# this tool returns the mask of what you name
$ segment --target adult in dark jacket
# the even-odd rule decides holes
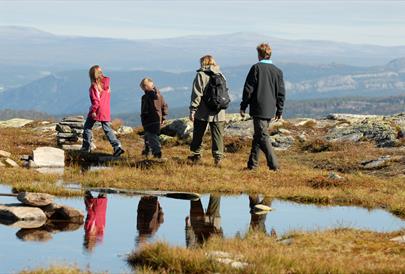
[[[242,101],[240,107],[240,114],[244,118],[246,108],[250,105],[250,114],[253,118],[254,132],[251,151],[247,165],[249,169],[257,169],[260,149],[263,151],[266,157],[268,167],[272,170],[278,170],[278,165],[277,160],[273,150],[268,132],[269,123],[273,117],[276,121],[281,119],[282,115],[285,97],[285,89],[282,71],[274,65],[270,59],[272,51],[268,44],[264,43],[258,46],[257,49],[259,62],[252,66],[248,74],[244,87]]]

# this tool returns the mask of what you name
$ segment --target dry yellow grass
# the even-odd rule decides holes
[[[310,233],[296,233],[289,235],[288,239],[280,240],[258,233],[251,233],[244,238],[224,239],[214,237],[202,247],[196,249],[172,248],[163,243],[151,244],[127,257],[130,264],[141,269],[146,269],[149,274],[152,270],[158,273],[213,273],[217,272],[224,273],[405,273],[405,245],[388,240],[400,233],[378,233],[347,229],[337,229],[327,231]],[[246,267],[240,270],[235,269],[211,259],[206,254],[210,251],[223,251],[233,255],[239,261],[247,263]]]
[[[305,147],[298,145],[290,150],[276,152],[282,166],[279,172],[271,172],[266,168],[264,157],[261,158],[261,167],[255,171],[244,170],[249,152],[250,142],[228,137],[225,142],[234,153],[227,153],[221,168],[214,167],[210,151],[210,143],[207,137],[204,144],[205,152],[201,165],[189,165],[186,161],[189,151],[187,146],[172,144],[163,147],[163,155],[169,159],[164,163],[144,162],[141,153],[143,141],[137,132],[120,138],[127,151],[119,162],[112,163],[112,169],[93,172],[81,172],[80,167],[74,163],[66,169],[62,177],[54,175],[42,175],[32,170],[1,168],[0,182],[11,185],[18,191],[45,191],[52,194],[68,196],[81,194],[66,190],[56,183],[59,179],[66,183],[78,183],[86,187],[115,187],[122,188],[191,191],[203,193],[210,192],[219,192],[227,194],[252,193],[261,193],[273,197],[303,202],[330,204],[351,204],[369,207],[383,207],[401,217],[405,217],[405,189],[403,172],[404,162],[394,163],[391,168],[395,166],[400,172],[393,175],[382,171],[364,171],[358,168],[360,161],[388,154],[395,155],[395,150],[376,149],[371,143],[352,144],[348,143],[328,145],[329,149],[318,153],[308,152]],[[17,155],[28,154],[36,147],[42,145],[54,145],[53,136],[46,136],[42,139],[27,137],[32,132],[28,129],[0,129],[2,139],[3,149],[13,153],[14,159],[19,160]],[[102,131],[95,131],[95,139],[98,147],[97,152],[111,153],[111,148],[108,142],[104,139]],[[334,181],[327,178],[329,171],[337,171],[345,179],[341,181]],[[316,129],[309,128],[314,139],[318,138]],[[311,146],[319,146],[319,142]]]

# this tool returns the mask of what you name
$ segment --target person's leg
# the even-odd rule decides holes
[[[120,141],[118,140],[111,127],[111,124],[108,122],[101,122],[104,132],[107,137],[108,140],[112,146],[114,151],[113,156],[119,156],[123,153],[126,152],[122,149]]]
[[[91,117],[87,117],[87,118],[84,125],[83,136],[83,142],[81,150],[89,152],[91,150],[92,134],[92,129],[96,121],[94,121]]]
[[[264,120],[260,119],[258,122],[258,127],[260,134],[259,145],[260,143],[260,149],[264,152],[267,162],[268,167],[272,170],[276,170],[278,169],[278,165],[277,161],[276,156],[272,147],[269,134],[268,131],[270,120]]]
[[[150,132],[145,132],[146,136],[147,134],[148,145],[149,145],[153,155],[155,157],[161,158],[161,146],[158,134]]]
[[[223,138],[224,132],[224,128],[225,122],[210,122],[209,125],[210,125],[212,146],[212,154],[215,160],[216,164],[223,158],[224,146]]]
[[[151,152],[151,151],[149,143],[148,136],[145,130],[144,135],[144,148],[142,152],[142,155],[147,157],[150,156]]]
[[[253,118],[254,132],[252,143],[251,151],[249,157],[248,164],[247,162],[247,167],[250,169],[254,169],[258,167],[258,163],[260,150],[260,130],[259,119],[255,118]]]
[[[191,157],[200,158],[201,156],[201,150],[203,137],[208,123],[207,121],[198,120],[194,120],[193,126],[194,124],[193,133],[193,137],[192,141],[190,145],[190,148],[192,155]]]

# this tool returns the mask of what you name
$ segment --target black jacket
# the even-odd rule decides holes
[[[285,89],[284,85],[283,74],[281,70],[272,64],[263,63],[259,62],[252,66],[248,74],[244,87],[242,101],[240,107],[241,110],[245,111],[248,105],[250,105],[250,116],[263,119],[270,119],[277,115],[282,115],[285,97]]]

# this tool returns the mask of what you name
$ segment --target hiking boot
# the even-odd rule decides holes
[[[188,156],[187,160],[188,158],[188,162],[189,161],[194,164],[200,163],[201,161],[201,156],[197,154],[193,154],[195,155]]]
[[[115,149],[113,155],[114,157],[118,157],[125,152],[121,147],[119,147]]]

